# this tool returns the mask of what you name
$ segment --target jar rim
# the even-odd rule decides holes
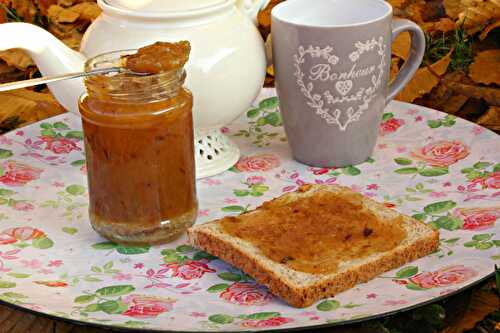
[[[180,68],[158,73],[138,76],[121,73],[112,73],[86,77],[84,81],[88,92],[92,94],[101,94],[105,93],[106,97],[118,101],[123,101],[134,102],[134,100],[142,100],[146,99],[155,100],[169,98],[175,95],[184,82],[186,75],[184,68]],[[84,67],[86,71],[102,68],[115,67],[122,67],[121,57],[136,53],[139,49],[125,49],[103,53],[88,59],[85,63]]]

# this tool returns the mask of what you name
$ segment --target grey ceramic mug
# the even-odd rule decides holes
[[[273,59],[276,76],[276,84],[285,129],[294,158],[303,163],[319,167],[343,166],[361,163],[371,155],[377,138],[379,126],[385,106],[404,86],[411,78],[421,63],[425,47],[425,39],[422,30],[413,22],[402,19],[392,19],[392,6],[381,0],[288,0],[276,6],[272,11]],[[392,85],[388,85],[392,41],[401,31],[409,31],[411,35],[411,53]]]

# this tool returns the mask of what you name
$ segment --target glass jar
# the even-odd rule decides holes
[[[167,242],[179,237],[189,227],[194,224],[197,215],[192,112],[192,94],[183,87],[185,76],[184,68],[168,72],[143,76],[129,76],[122,74],[93,76],[85,80],[87,92],[80,98],[79,104],[84,133],[90,203],[89,214],[92,226],[99,234],[112,241],[128,244],[151,244]],[[107,53],[88,60],[85,66],[86,71],[98,68],[120,65],[120,57],[135,52],[134,50]]]

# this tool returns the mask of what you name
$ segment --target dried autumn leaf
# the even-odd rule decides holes
[[[77,0],[60,0],[56,1],[59,6],[66,7],[70,7],[74,5],[76,1]]]
[[[500,131],[500,107],[496,106],[492,106],[478,119],[477,123],[484,126],[496,131]]]
[[[0,61],[0,83],[4,83],[16,81],[24,79],[25,75],[24,73],[13,66],[10,66],[5,63],[6,62]]]
[[[92,2],[83,2],[70,7],[71,11],[75,12],[79,14],[79,20],[93,21],[95,19],[100,15],[101,11],[101,10],[96,3]]]
[[[28,54],[24,51],[20,49],[10,49],[8,50],[0,51],[0,59],[1,59],[10,66],[13,66],[21,70],[25,70],[30,66],[34,66],[34,63]]]
[[[491,286],[487,284],[484,288],[479,288],[472,292],[472,296],[467,311],[454,322],[452,326],[442,331],[447,333],[470,332],[486,332],[486,330],[479,328],[480,327],[475,325],[478,324],[478,318],[489,318],[488,314],[493,313],[499,309],[500,305],[498,296],[491,290],[494,290],[494,278]],[[494,324],[490,325],[493,327]]]
[[[422,27],[424,31],[429,32],[434,32],[438,31],[443,32],[447,32],[455,30],[457,27],[455,22],[449,18],[445,17],[447,18],[442,18],[437,21],[433,22],[427,22],[423,23]]]
[[[410,34],[410,33],[406,31],[401,33],[396,37],[392,43],[392,54],[396,56],[405,60],[407,61],[410,50],[411,39]]]
[[[51,5],[48,11],[48,17],[50,21],[57,23],[73,23],[79,18],[80,14],[71,10],[71,9],[64,8],[58,5]]]
[[[483,100],[490,105],[496,106],[500,106],[500,89],[496,88],[487,87],[481,86],[475,86],[470,84],[466,84],[458,82],[446,82],[446,84],[450,90],[457,94],[459,94],[473,98],[477,100]]]
[[[65,112],[65,111],[49,93],[40,93],[25,89],[20,89],[12,91],[0,93],[0,124],[10,118],[17,117],[23,122],[23,125],[35,122]]]
[[[462,4],[463,4],[465,8],[458,16],[458,22],[462,24],[467,29],[472,28],[477,31],[479,30],[486,24],[491,20],[500,18],[500,1],[496,0],[462,0]]]
[[[5,11],[3,7],[1,5],[0,8],[0,24],[7,22],[7,16]]]
[[[402,9],[406,6],[407,0],[385,0],[395,9]]]
[[[421,24],[425,21],[423,17],[426,10],[426,1],[422,0],[420,0],[413,3],[406,7],[405,11],[407,14],[409,19],[417,23],[417,24]]]
[[[461,0],[444,0],[443,3],[444,8],[447,15],[453,19],[458,19],[458,15],[462,12],[463,8],[462,3],[461,5]]]
[[[8,7],[14,11],[15,13],[22,21],[32,23],[34,18],[38,11],[33,1],[29,0],[12,0],[8,1],[0,1]]]
[[[48,15],[48,10],[50,6],[58,3],[58,1],[56,0],[36,0],[34,1],[40,11],[41,15],[46,16]]]
[[[444,0],[443,3],[445,8],[446,14],[457,21],[457,24],[462,25],[466,29],[469,34],[474,33],[480,30],[491,21],[494,21],[500,18],[500,0]]]
[[[284,1],[285,0],[271,0],[264,9],[260,10],[257,16],[257,21],[259,30],[263,36],[265,39],[270,32],[271,26],[271,12],[274,7],[280,3]]]
[[[469,98],[469,97],[462,95],[452,95],[443,105],[443,111],[447,113],[454,114],[458,112],[462,106],[466,103]]]
[[[483,30],[479,35],[479,39],[482,40],[484,40],[488,35],[491,31],[498,27],[500,27],[500,19],[490,24],[485,28]]]
[[[395,78],[397,74],[399,71],[399,66],[400,58],[396,57],[392,57],[391,62],[390,73],[390,77],[389,81],[392,82]]]
[[[491,84],[491,83],[500,84],[500,49],[494,49],[481,52],[475,57],[474,62],[470,65],[469,70],[469,77],[473,80],[478,83]]]
[[[439,82],[441,76],[446,73],[448,67],[451,61],[451,56],[452,52],[450,51],[447,55],[435,63],[429,66],[419,68],[414,76],[401,92],[397,95],[396,99],[401,101],[412,102],[417,98],[429,93]]]

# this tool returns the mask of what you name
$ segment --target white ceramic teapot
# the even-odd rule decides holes
[[[193,113],[196,131],[197,177],[212,175],[225,170],[234,164],[240,155],[237,147],[218,129],[235,119],[248,108],[261,89],[265,75],[266,60],[263,41],[252,21],[269,0],[98,0],[102,13],[88,28],[82,40],[80,52],[73,51],[48,32],[34,25],[23,23],[12,23],[0,24],[0,50],[11,48],[22,48],[29,53],[44,76],[82,71],[86,59],[109,51],[138,48],[159,41],[189,40],[192,47],[191,56],[186,68],[188,74],[186,85],[193,92],[194,100]],[[77,100],[84,90],[83,80],[71,80],[48,85],[51,91],[62,105],[71,112],[78,113]]]

